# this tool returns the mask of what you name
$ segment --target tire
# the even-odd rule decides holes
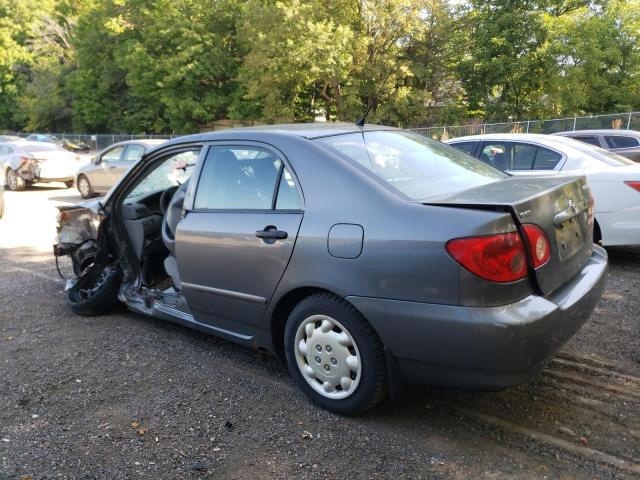
[[[284,347],[288,367],[295,382],[313,402],[321,407],[342,415],[357,415],[371,408],[384,399],[387,393],[387,369],[382,343],[371,326],[355,307],[344,300],[329,293],[318,293],[305,298],[292,311],[285,326]]]
[[[87,199],[93,197],[95,193],[91,184],[88,178],[84,175],[80,175],[77,180],[77,188],[82,198]]]
[[[94,273],[88,273],[87,277],[78,282],[78,284],[66,292],[66,299],[73,313],[84,316],[95,316],[105,314],[111,312],[120,304],[117,296],[122,279],[122,272],[119,267],[109,266],[101,271],[98,270]]]
[[[72,180],[64,182],[66,188],[68,189],[73,187],[74,183],[74,182],[75,181]]]
[[[12,169],[8,168],[6,172],[6,180],[7,186],[9,190],[16,191],[22,191],[26,189],[26,184],[25,180]]]

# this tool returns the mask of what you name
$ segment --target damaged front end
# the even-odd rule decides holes
[[[91,278],[97,270],[101,271],[114,260],[110,257],[106,243],[99,234],[100,230],[106,227],[105,222],[107,218],[99,201],[91,201],[79,206],[58,206],[56,243],[53,247],[53,252],[56,259],[56,267],[59,262],[59,257],[66,256],[71,257],[73,270],[76,278],[67,280],[66,291],[80,284],[83,278]]]

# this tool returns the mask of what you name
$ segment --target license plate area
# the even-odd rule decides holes
[[[585,241],[585,230],[582,226],[586,224],[586,219],[581,217],[585,216],[585,211],[583,213],[567,220],[556,227],[556,242],[560,260],[563,261],[571,257],[580,251]]]

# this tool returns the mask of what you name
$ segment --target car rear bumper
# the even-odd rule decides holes
[[[569,282],[546,297],[532,295],[512,304],[499,307],[464,307],[361,297],[346,297],[368,319],[395,360],[399,371],[407,382],[480,389],[501,389],[523,383],[538,373],[557,350],[572,337],[592,313],[604,290],[608,262],[605,250],[594,245],[594,251],[586,266]]]

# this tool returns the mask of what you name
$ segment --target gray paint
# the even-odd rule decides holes
[[[537,294],[535,276],[506,286],[487,282],[466,272],[446,253],[445,244],[449,239],[509,232],[517,228],[519,207],[536,206],[535,220],[553,222],[557,199],[582,185],[578,182],[538,184],[538,179],[506,180],[464,193],[423,203],[410,201],[377,177],[337,156],[308,138],[363,130],[352,125],[302,126],[297,125],[225,131],[176,139],[147,155],[106,199],[108,209],[119,203],[137,176],[166,151],[188,145],[250,144],[277,150],[291,171],[303,201],[303,211],[193,211],[193,197],[204,154],[195,169],[185,200],[185,217],[177,227],[176,256],[189,311],[178,316],[145,307],[133,282],[122,289],[131,308],[246,343],[276,351],[272,328],[276,306],[291,291],[312,287],[327,290],[352,302],[374,326],[386,348],[399,360],[402,372],[415,381],[438,381],[450,370],[460,369],[459,384],[507,385],[522,380],[539,366],[524,356],[540,347],[541,356],[547,356],[585,320],[600,296],[607,258],[598,252],[586,260],[577,274],[556,273],[557,265],[536,280],[546,291],[563,289],[574,293],[578,307],[564,311],[567,327],[555,327],[562,304]],[[288,232],[287,239],[267,242],[255,236],[255,232],[271,225]],[[490,367],[483,382],[478,380],[475,361],[482,358]],[[421,363],[431,375],[413,375]],[[518,335],[519,343],[509,341],[511,333]],[[355,251],[360,234],[361,252]],[[365,132],[381,128],[367,125]],[[557,341],[547,341],[557,333]],[[518,349],[525,343],[530,350]]]
[[[332,226],[329,232],[327,243],[328,252],[333,257],[349,259],[355,259],[361,256],[364,238],[364,232],[361,225],[347,224],[337,224]]]

